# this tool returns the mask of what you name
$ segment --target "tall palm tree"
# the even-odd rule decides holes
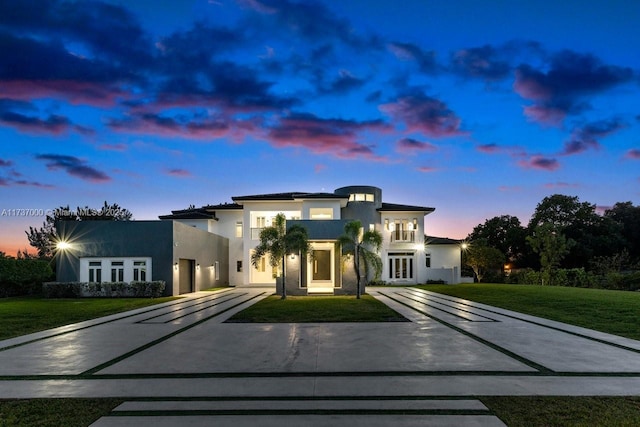
[[[357,282],[356,297],[359,299],[361,295],[361,273],[360,262],[363,261],[364,265],[365,275],[373,268],[376,277],[380,276],[382,269],[382,261],[377,253],[382,245],[382,236],[377,230],[368,231],[364,231],[360,221],[355,220],[350,222],[345,225],[345,233],[337,239],[342,247],[344,252],[348,254],[352,254],[354,258],[354,268]]]
[[[295,224],[287,229],[286,224],[286,218],[283,213],[279,213],[275,218],[272,225],[263,229],[260,233],[260,243],[255,249],[251,257],[252,265],[257,268],[262,257],[269,253],[269,262],[272,268],[280,267],[282,282],[282,288],[281,299],[286,299],[286,284],[285,261],[287,254],[298,254],[303,257],[312,250],[308,241],[307,230],[303,227]]]

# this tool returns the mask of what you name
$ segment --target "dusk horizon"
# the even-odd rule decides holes
[[[0,3],[0,155],[0,251],[12,255],[31,248],[24,230],[41,227],[47,213],[61,206],[99,208],[106,202],[128,209],[136,220],[156,220],[174,210],[233,202],[231,197],[286,192],[331,192],[343,186],[365,185],[381,188],[385,202],[435,207],[425,218],[426,234],[462,240],[485,220],[502,215],[517,216],[525,227],[540,200],[554,194],[565,194],[595,205],[599,213],[621,201],[640,205],[640,43],[636,26],[640,19],[640,3],[606,2],[408,1],[402,9],[388,2],[350,0],[345,2],[274,0],[198,0],[166,2],[104,0],[93,2],[31,0]]]

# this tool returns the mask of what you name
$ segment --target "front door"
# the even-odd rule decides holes
[[[331,243],[313,243],[313,256],[310,261],[308,276],[308,284],[307,289],[309,293],[333,293],[334,283],[334,245]]]

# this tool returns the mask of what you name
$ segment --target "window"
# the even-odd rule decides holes
[[[310,219],[315,220],[326,220],[333,219],[333,209],[331,208],[310,208]]]
[[[242,238],[243,236],[243,222],[241,221],[237,221],[239,222],[236,222],[235,230],[235,234],[237,238]]]
[[[236,265],[237,269],[237,272],[242,272],[243,262],[242,260],[238,260],[236,264],[238,265]]]
[[[146,281],[146,261],[134,261],[133,264],[133,280],[136,281]]]
[[[101,268],[101,261],[92,261],[90,262],[89,263],[89,282],[101,283],[102,282],[101,273],[102,269]]]
[[[112,261],[111,264],[111,281],[114,282],[120,281],[120,282],[124,281],[124,262],[122,261]]]
[[[391,241],[410,242],[415,242],[415,228],[414,223],[406,219],[395,219],[394,222],[391,235]]]
[[[369,224],[369,231],[373,231],[371,232],[375,231],[375,224]]]
[[[265,228],[266,226],[266,217],[262,216],[258,216],[257,218],[256,216],[256,228]]]
[[[263,273],[266,271],[266,257],[263,256],[259,261],[257,266],[256,267],[257,271]]]
[[[215,281],[220,279],[220,270],[219,261],[215,261],[214,266]]]
[[[413,279],[413,267],[414,253],[410,252],[404,253],[389,253],[389,274],[388,278],[392,280]]]
[[[364,201],[369,202],[374,202],[375,198],[374,199],[374,194],[370,193],[352,193],[354,194],[350,194],[349,200],[350,202],[355,201],[360,202]]]

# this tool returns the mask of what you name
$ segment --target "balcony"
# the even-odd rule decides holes
[[[397,242],[406,243],[411,243],[415,242],[415,230],[396,230],[391,232],[391,242],[393,243]]]
[[[261,231],[265,228],[251,228],[251,239],[254,240],[258,240],[260,239],[260,235]]]

